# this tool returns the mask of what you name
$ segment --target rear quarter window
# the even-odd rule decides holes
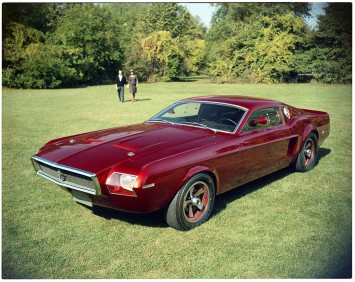
[[[285,121],[287,122],[296,116],[297,116],[301,114],[300,111],[295,108],[285,105],[286,106],[282,106],[282,111]]]

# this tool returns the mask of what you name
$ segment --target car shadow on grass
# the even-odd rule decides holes
[[[267,186],[273,182],[282,179],[295,172],[290,168],[285,168],[278,171],[253,181],[225,193],[216,197],[214,206],[211,217],[215,216],[226,208],[230,202],[232,202],[242,198],[258,190]],[[117,220],[126,222],[132,224],[157,228],[165,228],[169,226],[165,221],[164,210],[162,210],[148,214],[139,214],[117,211],[99,206],[95,206],[91,209],[95,215],[110,220]],[[318,152],[318,163],[332,151],[330,149],[320,148]]]
[[[141,214],[131,213],[120,211],[118,211],[98,206],[94,206],[91,210],[92,210],[94,214],[100,217],[104,218],[108,220],[117,220],[126,222],[132,224],[136,225],[147,226],[157,228],[165,228],[169,226],[165,221],[163,211],[158,211],[147,214]]]
[[[289,168],[285,168],[278,171],[258,179],[243,185],[235,188],[216,197],[214,208],[211,215],[211,218],[227,208],[228,204],[235,201],[240,199],[267,186],[271,183],[282,179],[293,173],[292,169]]]
[[[318,164],[320,160],[327,156],[327,155],[331,153],[331,150],[327,148],[319,148],[318,153],[318,157],[317,164]]]
[[[295,172],[293,168],[288,167],[283,169],[282,169],[271,174],[265,176],[253,181],[231,190],[216,197],[214,208],[212,212],[211,217],[216,215],[227,207],[228,203],[235,201],[244,197],[258,190],[267,186],[271,183],[282,179]],[[319,148],[318,153],[318,157],[317,164],[325,157],[330,154],[331,150],[326,148]]]

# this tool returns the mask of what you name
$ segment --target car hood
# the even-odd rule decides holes
[[[155,161],[160,158],[168,157],[171,153],[173,147],[175,152],[182,152],[198,148],[205,145],[206,138],[212,138],[214,134],[208,130],[189,127],[146,123],[135,125],[108,129],[86,133],[52,141],[43,146],[37,156],[56,163],[76,168],[90,172],[97,173],[123,162],[131,160],[138,160],[154,155],[156,158],[149,157]]]

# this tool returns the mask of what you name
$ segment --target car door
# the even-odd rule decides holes
[[[279,107],[264,107],[266,108],[255,109],[250,115],[239,134],[241,147],[237,158],[241,169],[237,180],[240,184],[248,182],[273,172],[287,166],[289,163],[288,151],[289,141],[289,127],[285,124],[284,119]]]

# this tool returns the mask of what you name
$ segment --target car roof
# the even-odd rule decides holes
[[[235,95],[216,95],[212,96],[204,96],[188,98],[181,101],[187,101],[189,100],[205,102],[223,103],[230,104],[240,106],[249,110],[252,110],[258,108],[273,106],[278,106],[282,103],[276,101],[262,98],[251,97],[247,96]]]

